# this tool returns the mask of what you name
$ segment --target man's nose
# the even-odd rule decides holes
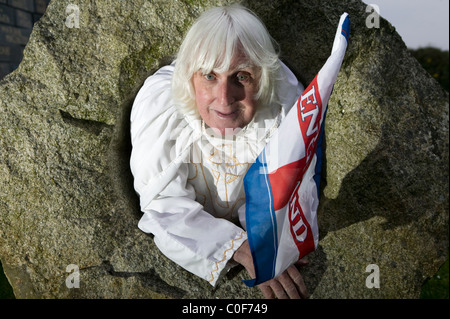
[[[237,94],[236,89],[233,85],[230,80],[226,79],[228,80],[221,81],[218,86],[217,96],[219,104],[221,107],[229,106],[235,102]]]

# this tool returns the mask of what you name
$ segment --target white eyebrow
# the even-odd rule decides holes
[[[250,69],[252,70],[252,74],[256,73],[255,69],[257,68],[255,65],[250,62],[244,62],[240,64],[226,72],[233,73],[235,73],[246,69]],[[214,68],[210,71],[216,73],[220,73],[218,70],[218,68]],[[200,70],[205,74],[209,72],[207,72],[205,73],[202,69]]]
[[[256,67],[252,64],[248,62],[247,63],[243,63],[239,65],[232,69],[234,70],[231,71],[235,72],[241,70],[248,69],[252,69]]]

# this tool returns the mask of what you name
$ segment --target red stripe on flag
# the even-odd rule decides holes
[[[273,203],[275,211],[276,211],[286,206],[301,177],[301,175],[303,172],[302,168],[304,167],[305,157],[299,160],[286,165],[279,168],[274,172],[269,174],[269,179],[272,191],[273,199]]]
[[[302,160],[303,164],[301,167],[300,176],[297,186],[291,199],[288,206],[289,215],[290,229],[292,237],[299,251],[299,259],[315,249],[313,232],[305,216],[300,203],[301,195],[298,193],[304,174],[308,168],[316,152],[318,140],[321,128],[321,122],[323,107],[317,82],[317,75],[300,97],[297,104],[298,118],[303,139],[305,146],[305,156]]]
[[[290,229],[292,237],[296,245],[299,252],[299,259],[300,259],[309,253],[315,250],[315,245],[314,241],[313,232],[310,225],[307,220],[305,216],[302,208],[300,204],[300,195],[298,192],[300,187],[299,183],[298,186],[294,193],[294,195],[289,203],[289,217]]]

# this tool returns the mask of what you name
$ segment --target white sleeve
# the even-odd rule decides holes
[[[132,151],[130,163],[134,179],[134,187],[140,198],[141,209],[144,213],[138,225],[142,231],[154,234],[154,241],[163,254],[187,270],[215,285],[219,276],[228,266],[228,262],[236,250],[247,238],[245,231],[227,220],[214,217],[205,211],[201,205],[195,201],[195,191],[187,182],[189,168],[186,162],[186,155],[195,138],[189,126],[177,112],[170,99],[170,83],[173,66],[166,66],[148,78],[136,97],[131,114],[131,127]]]
[[[188,139],[193,137],[192,131],[186,121],[180,116],[171,100],[171,79],[173,71],[173,64],[162,68],[147,79],[134,100],[130,118],[130,128],[132,147],[130,162],[131,171],[134,177],[134,187],[140,198],[141,209],[145,208],[148,204],[169,182],[175,175],[178,168],[188,154],[191,143]]]
[[[142,231],[154,234],[154,241],[162,253],[185,269],[215,285],[223,271],[229,269],[228,262],[234,253],[247,238],[246,231],[227,220],[215,217],[203,210],[203,206],[194,200],[195,194],[193,188],[186,184],[188,174],[186,165],[182,165],[177,176],[146,208],[138,226]]]

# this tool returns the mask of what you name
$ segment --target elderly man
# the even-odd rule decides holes
[[[252,258],[245,229],[245,197],[243,179],[249,167],[255,160],[304,89],[288,68],[280,61],[272,39],[263,24],[252,12],[241,6],[234,6],[213,8],[203,13],[189,31],[181,46],[176,60],[170,65],[164,67],[148,78],[135,99],[131,116],[131,128],[132,144],[131,167],[143,214],[138,226],[143,232],[154,234],[154,241],[163,254],[187,270],[215,285],[224,273],[236,264],[242,264],[251,276],[255,275]],[[293,265],[279,276],[258,286],[266,298],[306,298],[307,292],[297,267]]]

